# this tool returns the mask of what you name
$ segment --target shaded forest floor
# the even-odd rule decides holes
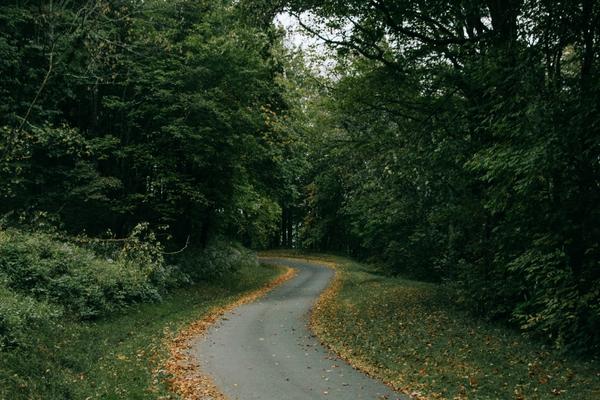
[[[175,291],[158,304],[147,304],[133,307],[126,313],[110,318],[91,323],[64,322],[55,332],[40,332],[36,348],[30,350],[18,349],[4,353],[0,359],[0,399],[144,399],[171,398],[161,366],[169,355],[165,342],[171,338],[183,327],[201,317],[212,309],[232,302],[249,292],[260,288],[280,274],[283,270],[272,266],[262,266],[258,268],[244,267],[236,274],[218,283],[204,283]]]
[[[313,328],[322,341],[352,364],[399,389],[420,398],[435,399],[579,399],[600,399],[600,361],[582,360],[554,352],[542,344],[526,338],[508,327],[479,320],[455,307],[448,291],[443,286],[411,280],[379,275],[373,267],[340,258],[322,256],[318,258],[336,262],[338,272],[336,281],[330,290],[322,297],[313,314]]]

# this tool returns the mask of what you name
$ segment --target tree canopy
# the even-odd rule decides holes
[[[315,153],[307,179],[306,216],[302,222],[300,241],[312,248],[343,251],[383,263],[394,271],[426,279],[447,281],[458,288],[459,300],[483,315],[510,321],[561,346],[598,348],[600,290],[599,247],[600,163],[599,107],[600,7],[596,2],[499,1],[285,1],[281,7],[299,18],[305,28],[335,49],[339,66],[322,103],[328,111],[323,146]]]
[[[94,2],[5,2],[0,10],[3,29],[0,41],[2,88],[1,138],[2,214],[35,210],[56,216],[68,231],[99,234],[108,229],[122,236],[141,220],[170,227],[171,233],[183,241],[188,234],[201,243],[215,232],[234,230],[265,245],[278,213],[276,189],[283,176],[282,155],[286,150],[286,133],[275,122],[287,109],[277,77],[282,70],[280,40],[274,28],[264,29],[243,22],[230,1],[106,1]]]

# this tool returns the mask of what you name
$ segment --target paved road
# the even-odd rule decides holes
[[[308,312],[319,295],[327,286],[333,275],[330,269],[299,261],[264,259],[263,262],[289,265],[298,270],[298,276],[278,287],[257,302],[242,306],[227,315],[192,346],[192,352],[200,361],[202,370],[211,376],[219,389],[231,400],[310,400],[314,399],[347,400],[370,399],[406,399],[382,384],[357,371],[330,353],[313,337],[308,328]]]

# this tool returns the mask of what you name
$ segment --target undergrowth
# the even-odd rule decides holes
[[[201,250],[190,248],[176,256],[167,256],[162,246],[146,224],[140,224],[123,240],[62,236],[56,231],[42,232],[0,228],[0,399],[119,399],[156,398],[159,394],[168,395],[161,383],[165,377],[151,372],[165,356],[164,339],[181,326],[195,318],[199,318],[212,307],[230,302],[242,294],[261,287],[279,273],[277,269],[259,266],[255,255],[239,246],[217,240]]]
[[[248,292],[261,287],[281,273],[281,269],[271,266],[255,266],[245,265],[237,273],[216,281],[198,283],[186,288],[177,289],[164,296],[162,302],[132,306],[124,312],[95,321],[57,321],[52,330],[30,330],[27,346],[18,346],[0,351],[0,399],[12,400],[29,399],[51,400],[76,399],[139,399],[176,398],[167,389],[163,381],[167,378],[160,365],[168,356],[165,341],[174,336],[179,329],[193,321],[199,319],[213,307],[228,304]]]

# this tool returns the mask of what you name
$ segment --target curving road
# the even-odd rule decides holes
[[[357,371],[325,349],[309,331],[308,318],[310,308],[331,280],[334,272],[324,267],[305,262],[271,258],[260,260],[267,263],[288,265],[298,270],[297,276],[281,285],[256,302],[242,306],[227,315],[192,346],[192,354],[199,360],[203,371],[212,377],[218,388],[231,400],[301,400],[324,399],[346,400],[363,399],[408,399],[380,383]]]

